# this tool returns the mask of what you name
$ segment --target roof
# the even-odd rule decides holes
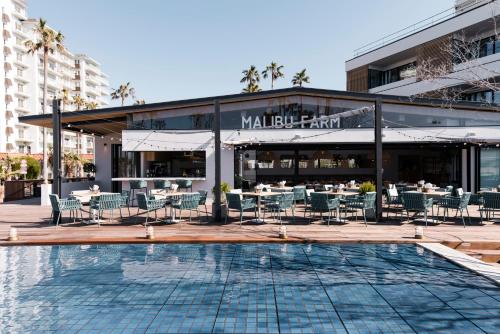
[[[374,102],[378,98],[385,104],[391,104],[436,107],[441,107],[480,111],[499,112],[498,105],[481,105],[471,102],[460,102],[451,104],[447,101],[435,99],[364,93],[332,90],[301,87],[288,88],[264,91],[253,93],[244,93],[206,97],[137,105],[68,112],[62,114],[62,125],[72,125],[68,130],[76,131],[81,130],[88,133],[101,134],[117,133],[126,128],[126,119],[128,114],[160,111],[212,105],[218,100],[221,104],[290,96],[307,96],[331,98],[358,101]],[[19,122],[37,126],[52,127],[52,114],[41,114],[20,117]]]

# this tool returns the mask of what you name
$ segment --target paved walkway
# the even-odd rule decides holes
[[[64,225],[57,228],[49,223],[50,207],[41,207],[34,201],[0,204],[0,244],[18,244],[7,240],[10,226],[16,227],[20,236],[19,243],[26,244],[63,243],[118,243],[151,242],[145,238],[145,228],[141,225],[146,217],[135,215],[136,209],[132,209],[132,217],[126,217],[122,223],[115,221],[110,223],[106,221],[100,228],[95,225],[88,225],[78,222],[74,224],[66,216]],[[414,242],[415,226],[424,226],[422,221],[413,222],[393,220],[377,223],[369,222],[367,228],[361,220],[351,220],[344,224],[332,224],[328,226],[319,220],[310,221],[303,218],[303,210],[299,208],[296,222],[287,222],[288,241],[293,242],[384,242],[399,243]],[[236,214],[233,212],[229,224],[220,224],[208,223],[206,218],[202,216],[202,220],[194,219],[191,224],[187,221],[172,225],[161,223],[153,223],[157,242],[282,242],[278,237],[280,223],[266,218],[266,224],[254,224],[249,220],[240,227]],[[424,228],[426,242],[500,242],[500,223],[490,222],[480,226],[476,207],[471,209],[472,224],[464,228],[459,219]],[[253,216],[248,212],[245,217],[249,219]]]

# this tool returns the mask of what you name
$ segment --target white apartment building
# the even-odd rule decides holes
[[[500,94],[490,89],[475,89],[468,78],[475,78],[494,81],[500,73],[500,41],[496,29],[500,21],[500,0],[456,0],[455,6],[401,30],[383,37],[356,50],[353,58],[346,61],[347,90],[353,91],[405,96],[417,96],[443,89],[453,89],[460,92],[459,99],[471,101],[500,103]],[[446,67],[449,74],[435,77],[429,80],[429,76],[421,76],[419,70],[427,60]],[[468,58],[453,59],[455,54],[461,54],[452,50],[463,50],[465,44],[469,50],[474,50]]]
[[[31,55],[26,53],[25,41],[35,39],[34,28],[39,21],[35,19],[28,19],[26,12],[26,0],[0,0],[2,13],[4,69],[0,75],[0,129],[0,153],[29,153],[36,154],[42,152],[42,132],[40,128],[18,123],[18,117],[29,115],[41,114],[43,106],[43,54]],[[73,54],[68,49],[63,52],[57,51],[49,55],[48,72],[48,105],[45,112],[51,113],[51,99],[55,96],[60,96],[63,89],[67,90],[71,98],[78,94],[88,102],[96,102],[99,107],[107,107],[109,97],[109,85],[107,77],[101,70],[100,64],[88,56],[79,54]],[[70,151],[82,154],[93,154],[94,141],[91,136],[80,135],[70,132],[65,132],[63,145],[66,152]],[[64,106],[64,111],[72,111],[76,109],[75,105],[69,104]],[[50,134],[47,139],[50,146],[52,139]]]

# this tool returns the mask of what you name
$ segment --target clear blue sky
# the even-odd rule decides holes
[[[344,61],[350,58],[354,49],[452,6],[454,0],[301,0],[255,0],[249,1],[225,0],[28,0],[28,13],[30,17],[46,19],[51,26],[62,31],[66,38],[66,45],[75,53],[86,53],[101,63],[105,72],[109,75],[112,88],[129,80],[136,89],[137,98],[143,98],[148,102],[155,102],[241,92],[242,86],[239,82],[242,70],[253,64],[260,69],[273,60],[285,66],[285,78],[277,83],[276,87],[289,87],[292,74],[306,67],[311,79],[310,87],[345,90]],[[269,90],[270,83],[262,82],[261,87]]]

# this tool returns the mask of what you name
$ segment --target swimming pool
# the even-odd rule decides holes
[[[339,333],[435,333],[440,332],[471,333],[498,332],[500,328],[500,288],[491,282],[415,245],[373,244],[151,244],[147,245],[97,245],[6,247],[0,248],[0,333],[77,333]]]

